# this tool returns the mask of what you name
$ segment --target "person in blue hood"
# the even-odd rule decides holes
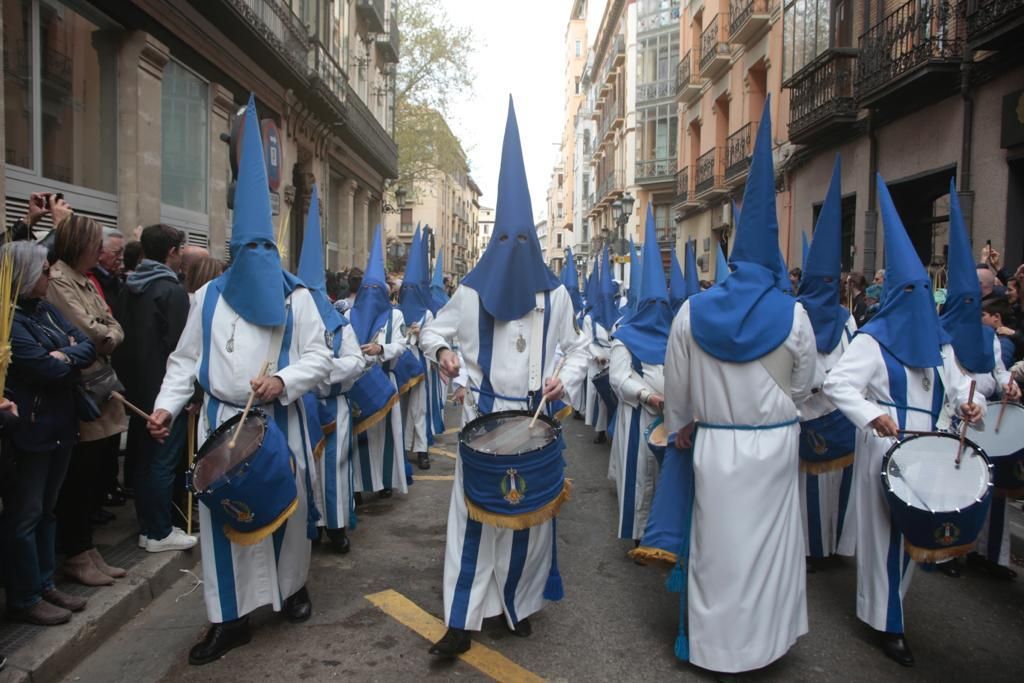
[[[895,439],[903,430],[934,431],[944,428],[950,408],[971,423],[982,418],[985,400],[977,395],[974,403],[969,402],[970,382],[960,367],[950,339],[939,323],[929,278],[903,226],[884,180],[877,176],[877,193],[884,232],[885,260],[885,291],[878,313],[860,329],[823,384],[824,393],[858,429],[854,462],[853,503],[856,513],[857,617],[879,633],[884,654],[905,667],[915,662],[904,635],[903,603],[916,563],[911,560],[914,555],[936,561],[944,558],[933,551],[923,556],[908,546],[900,529],[894,527],[889,505],[878,489],[884,457]]]
[[[302,397],[330,377],[332,357],[325,343],[326,330],[314,298],[300,280],[283,270],[275,242],[264,154],[254,100],[251,96],[244,112],[242,146],[235,197],[230,248],[233,262],[227,272],[199,289],[178,344],[168,360],[165,375],[147,428],[157,441],[168,438],[171,422],[192,398],[196,381],[203,389],[202,417],[198,422],[198,444],[206,441],[213,430],[242,411],[250,396],[268,414],[283,435],[294,470],[294,511],[246,539],[252,543],[240,546],[226,534],[222,524],[215,523],[207,504],[199,502],[204,596],[210,628],[189,653],[190,664],[202,666],[251,641],[248,613],[266,604],[283,611],[291,622],[305,621],[312,615],[312,602],[305,586],[310,562],[311,539],[316,536],[317,515],[312,486],[312,456],[306,432],[307,421]]]
[[[531,409],[545,396],[549,404],[569,395],[566,402],[578,405],[587,366],[587,337],[578,330],[571,295],[544,263],[536,232],[514,108],[510,98],[499,174],[494,229],[489,244],[474,269],[464,277],[448,303],[421,329],[419,343],[426,357],[436,359],[444,375],[454,379],[460,371],[460,360],[451,347],[457,337],[469,383],[463,408],[466,421],[497,411]],[[464,491],[464,477],[462,464],[457,469],[450,503],[444,577],[445,636],[429,650],[436,656],[450,658],[470,648],[469,631],[481,629],[483,618],[503,614],[510,629],[522,637],[532,632],[528,617],[542,607],[545,599],[560,600],[563,588],[557,566],[555,519],[546,515],[527,529],[502,528],[470,519]],[[556,350],[565,358],[559,375],[555,376]]]
[[[796,405],[808,397],[814,381],[815,357],[813,328],[802,306],[781,291],[769,98],[761,116],[730,262],[734,269],[722,283],[688,298],[673,321],[665,358],[665,423],[668,434],[674,432],[679,449],[692,447],[695,482],[685,614],[689,641],[688,653],[677,640],[676,653],[703,668],[730,673],[761,668],[783,656],[808,629],[803,545],[798,488],[799,427]]]

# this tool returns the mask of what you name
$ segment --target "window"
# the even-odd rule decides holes
[[[638,38],[637,102],[671,97],[675,97],[675,72],[679,58],[679,35],[677,31]]]
[[[829,47],[830,43],[830,0],[786,0],[784,8],[783,25],[783,80],[785,81]]]
[[[638,160],[650,160],[675,159],[677,151],[677,118],[675,102],[649,107],[638,110],[637,114],[638,132],[637,150]],[[672,169],[673,175],[676,169]]]
[[[582,44],[580,40],[575,40],[575,56],[578,58],[582,56]]]
[[[207,213],[209,127],[208,122],[208,84],[180,64],[172,60],[165,67],[162,81],[161,160],[161,203],[198,213]]]
[[[4,47],[4,118],[7,162],[46,179],[112,194],[116,192],[117,64],[118,38],[90,19],[55,0],[13,0],[3,3]]]
[[[640,0],[638,12],[638,31],[642,32],[655,30],[675,23],[678,28],[678,22],[680,15],[680,0]]]

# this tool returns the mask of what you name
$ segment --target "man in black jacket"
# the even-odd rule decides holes
[[[189,297],[177,277],[185,236],[179,229],[158,223],[145,228],[140,238],[145,257],[127,279],[118,299],[117,318],[125,331],[125,339],[114,354],[114,366],[125,387],[127,399],[146,411],[151,411],[162,382],[167,358],[176,347],[189,313]],[[150,552],[189,549],[195,545],[196,538],[173,526],[171,520],[171,504],[175,471],[184,446],[188,419],[184,414],[176,422],[169,437],[161,444],[150,437],[143,420],[133,415],[130,420],[128,438],[128,457],[134,458],[135,503],[140,529],[139,546]]]

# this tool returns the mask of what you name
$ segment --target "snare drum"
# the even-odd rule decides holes
[[[919,562],[936,562],[967,554],[971,550],[984,522],[991,503],[992,476],[990,463],[982,450],[970,440],[965,440],[960,465],[955,464],[960,439],[949,434],[938,433],[912,436],[896,443],[890,448],[883,459],[881,475],[884,491],[890,505],[894,525],[904,534],[904,545],[911,558]]]
[[[993,482],[996,496],[1015,497],[1024,494],[1024,406],[1016,403],[1007,403],[1000,423],[998,416],[1002,407],[991,403],[987,416],[985,428],[980,430],[973,425],[968,426],[967,437],[983,449],[993,466]],[[995,430],[999,421],[999,432]]]
[[[187,484],[200,501],[208,507],[212,521],[221,526],[226,536],[237,545],[252,545],[258,543],[278,529],[296,510],[298,503],[294,461],[284,434],[262,409],[256,408],[249,412],[233,449],[229,444],[241,419],[241,414],[235,415],[215,429],[200,449],[187,475]]]
[[[667,442],[667,431],[662,417],[658,417],[649,425],[645,432],[645,440],[649,449],[654,456],[660,466],[662,466],[666,450]]]
[[[817,418],[800,423],[799,458],[800,456],[800,470],[814,475],[841,469],[853,463],[857,429],[838,409]]]
[[[418,384],[423,381],[425,374],[425,370],[423,362],[417,354],[410,350],[407,350],[400,355],[395,363],[393,371],[395,376],[399,394],[405,394]]]
[[[606,368],[596,375],[591,381],[600,398],[604,403],[610,416],[617,411],[618,400],[611,386],[609,370]]]
[[[502,411],[481,416],[466,425],[460,433],[459,444],[464,495],[470,519],[501,528],[526,529],[554,518],[569,494],[570,486],[564,477],[565,463],[562,454],[564,447],[560,425],[557,421],[542,414],[531,428],[532,413],[527,411]]]
[[[373,364],[354,383],[347,393],[353,423],[352,434],[356,435],[366,431],[386,417],[399,398],[398,392],[385,372],[379,365]]]
[[[688,555],[694,485],[692,449],[682,451],[675,448],[674,435],[665,435],[667,443],[648,518],[640,545],[628,553],[636,559],[662,561],[674,564]]]

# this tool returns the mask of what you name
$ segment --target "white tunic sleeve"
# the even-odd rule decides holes
[[[668,434],[677,431],[693,421],[693,406],[690,398],[689,359],[688,341],[690,336],[689,302],[685,302],[675,317],[672,324],[667,344],[664,375],[665,381],[665,424]]]
[[[355,332],[351,326],[346,326],[341,329],[342,340],[339,357],[332,359],[330,378],[330,384],[347,383],[353,381],[361,375],[366,366]]]
[[[400,356],[406,349],[406,336],[402,334],[402,328],[405,324],[404,317],[399,309],[392,309],[391,316],[391,321],[392,331],[390,343],[384,343],[385,335],[383,329],[378,335],[383,351],[381,355],[372,358],[380,362],[388,362]]]
[[[567,395],[573,405],[579,405],[582,401],[582,390],[587,371],[587,364],[590,357],[587,348],[590,340],[576,327],[574,310],[567,291],[564,286],[560,286],[552,291],[550,299],[552,309],[549,333],[553,333],[557,343],[564,354],[565,362],[559,375]]]
[[[192,396],[194,391],[194,382],[198,375],[198,365],[202,348],[202,317],[207,285],[203,285],[194,295],[185,326],[175,349],[167,359],[165,375],[159,393],[154,404],[154,411],[160,409],[166,410],[176,417]]]
[[[610,355],[609,378],[613,388],[620,399],[632,408],[636,407],[640,404],[639,397],[641,390],[649,389],[632,368],[632,358],[629,350],[620,340],[612,340]]]
[[[793,356],[794,362],[791,377],[791,397],[796,405],[800,405],[810,397],[812,389],[821,385],[823,378],[817,359],[816,341],[813,328],[805,309],[798,302],[794,306],[794,317],[791,332],[784,344]]]
[[[838,362],[829,373],[823,385],[823,390],[826,395],[846,417],[860,429],[865,429],[875,418],[888,413],[881,406],[864,398],[867,388],[878,381],[876,374],[884,371],[884,364],[880,359],[880,350],[876,341],[868,335],[860,334],[855,337]]]
[[[279,370],[274,374],[284,382],[284,391],[278,400],[283,405],[287,405],[303,396],[329,377],[331,370],[331,354],[324,343],[326,331],[318,310],[308,290],[299,287],[291,295],[293,321],[292,340],[292,348],[298,350],[298,357],[290,359],[287,367]]]
[[[959,412],[961,406],[967,403],[970,393],[971,378],[964,372],[955,357],[955,353],[951,345],[944,345],[941,350],[944,364],[944,372],[946,399],[955,412]],[[972,401],[980,407],[984,418],[986,410],[986,403],[985,398],[977,389]]]
[[[457,336],[462,306],[467,297],[466,288],[460,286],[445,306],[440,309],[434,318],[425,324],[421,329],[419,337],[419,346],[424,355],[432,360],[436,360],[438,351],[444,348],[451,348],[453,338]]]

